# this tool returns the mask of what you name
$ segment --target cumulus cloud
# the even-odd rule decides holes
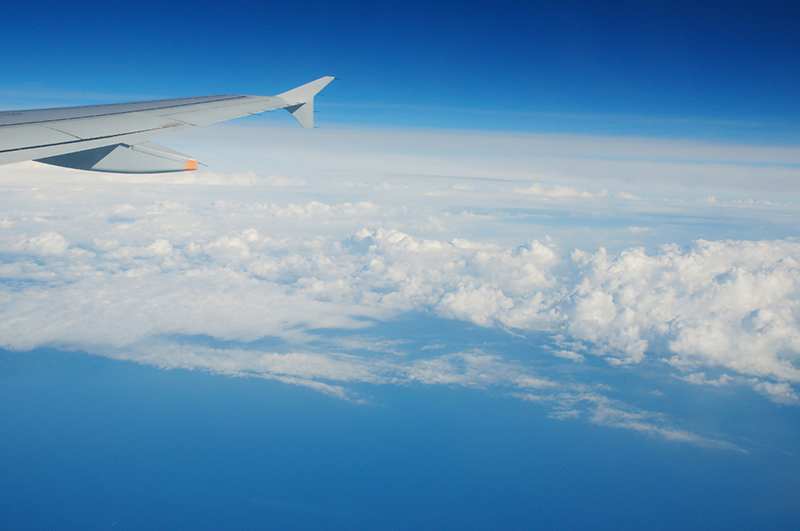
[[[60,234],[48,231],[42,233],[37,236],[29,238],[23,242],[22,246],[29,251],[42,254],[61,254],[65,252],[69,245],[66,239]]]
[[[394,176],[376,170],[376,153],[356,153],[362,170],[351,173],[352,159],[333,158],[332,151],[305,164],[332,163],[339,180],[320,181],[312,167],[299,178],[250,172],[228,175],[199,172],[192,178],[101,176],[26,163],[1,169],[0,274],[0,347],[26,350],[45,345],[80,349],[169,368],[186,368],[280,380],[350,400],[362,400],[353,385],[446,385],[500,389],[550,406],[554,417],[575,418],[672,440],[713,446],[710,439],[673,426],[667,418],[608,398],[599,382],[591,390],[536,370],[538,359],[582,370],[600,358],[613,370],[633,370],[643,364],[677,376],[688,384],[712,386],[746,385],[778,404],[798,403],[800,331],[797,321],[800,245],[783,232],[800,209],[790,202],[741,206],[694,201],[707,195],[646,198],[596,185],[533,182],[518,139],[507,139],[509,150],[526,163],[511,167],[475,165],[428,151],[419,163],[398,155]],[[457,337],[436,337],[411,351],[398,338],[376,337],[373,324],[394,322],[409,314],[456,321],[471,327],[502,330],[509,337],[538,337],[544,342],[511,359],[484,345],[464,347]],[[773,238],[689,238],[700,228],[728,235],[752,230],[754,219],[775,228]],[[252,346],[267,337],[286,346],[273,352]],[[203,336],[221,343],[212,348],[184,341]],[[334,340],[325,334],[333,329],[352,335]],[[465,140],[477,150],[481,143],[471,136]],[[791,163],[793,151],[778,154]],[[757,160],[761,151],[743,155]]]
[[[789,242],[716,242],[698,241],[687,252],[671,245],[662,247],[657,254],[650,256],[641,249],[631,249],[612,257],[602,250],[592,255],[573,253],[573,259],[585,268],[580,285],[571,297],[569,332],[575,337],[607,345],[607,353],[627,363],[639,362],[650,351],[663,360],[685,370],[701,367],[724,367],[743,374],[794,382],[800,381],[800,373],[795,366],[800,350],[800,332],[794,316],[798,302],[798,261],[800,245]]]
[[[461,238],[448,241],[418,237],[393,229],[360,229],[341,239],[263,233],[254,227],[221,234],[184,204],[161,202],[125,213],[140,220],[154,212],[168,219],[189,217],[204,236],[135,242],[95,237],[81,248],[54,231],[45,232],[10,247],[17,257],[2,267],[4,299],[0,337],[3,347],[23,349],[50,344],[124,348],[162,334],[209,335],[223,340],[252,341],[269,335],[297,340],[321,328],[355,329],[408,312],[428,312],[480,326],[564,336],[574,345],[552,351],[556,356],[580,362],[587,355],[601,356],[613,365],[636,365],[650,358],[689,373],[686,382],[709,384],[698,368],[723,368],[737,375],[755,378],[752,385],[761,393],[790,403],[793,385],[799,383],[800,328],[794,319],[800,297],[799,244],[783,241],[697,241],[688,250],[666,244],[653,254],[636,247],[611,255],[603,248],[593,253],[577,250],[566,256],[552,243],[535,240],[513,248]],[[328,205],[314,200],[306,204],[250,208],[251,216],[276,221],[289,218],[290,225],[309,218],[348,224],[351,215],[376,215],[373,203]]]
[[[786,382],[776,383],[765,381],[760,381],[754,384],[754,389],[768,397],[771,400],[777,403],[786,404],[798,404],[798,396],[795,390]]]

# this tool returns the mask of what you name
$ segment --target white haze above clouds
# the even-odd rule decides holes
[[[357,385],[454,385],[497,388],[518,397],[546,404],[555,418],[574,418],[702,445],[734,448],[730,443],[673,426],[668,417],[611,398],[605,381],[576,383],[536,368],[542,356],[568,365],[603,359],[611,370],[632,371],[643,364],[700,386],[749,386],[776,403],[798,404],[800,341],[800,246],[795,237],[800,203],[792,185],[800,181],[800,150],[792,148],[721,146],[646,140],[406,131],[307,131],[244,125],[202,129],[163,143],[194,154],[218,167],[252,171],[151,176],[117,176],[58,169],[30,162],[0,168],[0,347],[24,350],[50,345],[152,364],[277,379],[355,401],[367,400]],[[454,336],[409,352],[401,338],[377,337],[370,327],[411,314],[434,317],[524,336],[547,337],[547,345],[524,356],[507,357],[499,348],[463,344]],[[337,340],[325,330],[350,330],[349,341]],[[274,338],[277,347],[257,346],[265,338]],[[213,345],[188,340],[197,337],[211,338]]]

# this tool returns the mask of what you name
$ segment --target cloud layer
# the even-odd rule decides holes
[[[559,418],[583,417],[589,421],[713,447],[730,444],[673,427],[668,418],[608,397],[604,382],[571,382],[537,369],[537,359],[568,365],[600,360],[624,372],[643,365],[703,386],[746,385],[777,403],[798,402],[800,331],[797,321],[800,245],[789,238],[737,239],[757,219],[772,237],[798,215],[795,203],[746,198],[701,201],[706,195],[642,197],[641,186],[583,189],[574,183],[520,179],[524,168],[496,168],[496,178],[420,178],[426,164],[410,164],[402,154],[395,176],[375,174],[367,162],[360,175],[344,175],[352,160],[332,167],[330,181],[320,182],[314,171],[298,176],[199,173],[192,176],[99,176],[27,163],[0,168],[0,297],[0,347],[24,350],[46,345],[87,351],[151,364],[278,379],[355,401],[367,400],[352,385],[452,385],[493,388],[544,404]],[[432,344],[410,351],[370,332],[373,323],[390,323],[408,314],[432,316],[546,341],[532,356],[510,359],[496,349],[459,344],[459,337],[439,338],[446,348]],[[349,331],[350,343],[333,341],[333,330]],[[709,233],[717,239],[689,237],[694,232]],[[267,337],[278,347],[258,346]],[[206,337],[211,347],[190,339]]]

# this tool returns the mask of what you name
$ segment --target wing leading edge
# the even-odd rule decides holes
[[[65,167],[95,171],[125,173],[154,173],[193,170],[197,168],[197,160],[148,140],[154,136],[282,108],[287,110],[306,128],[313,128],[313,108],[315,95],[335,78],[326,76],[276,96],[225,95],[67,108],[0,112],[0,164],[32,160]]]

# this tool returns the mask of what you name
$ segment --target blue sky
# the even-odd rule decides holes
[[[335,122],[437,126],[481,129],[603,131],[655,134],[688,133],[752,140],[753,133],[779,141],[797,141],[795,125],[800,118],[797,97],[798,7],[777,2],[674,2],[643,5],[639,2],[464,2],[456,8],[447,3],[419,2],[271,5],[243,2],[221,8],[214,2],[140,2],[134,5],[111,1],[82,6],[27,2],[9,7],[1,38],[6,51],[4,89],[21,95],[35,93],[46,99],[167,97],[212,93],[276,93],[323,74],[341,77],[326,112]]]
[[[368,3],[324,5],[107,2],[81,7],[30,2],[7,6],[0,27],[5,77],[0,82],[0,110],[228,93],[276,94],[321,76],[338,76],[316,101],[318,130],[304,130],[282,110],[156,138],[206,164],[198,172],[152,175],[95,174],[26,162],[0,167],[0,492],[0,528],[186,528],[212,527],[508,529],[598,527],[619,528],[792,529],[800,520],[800,241],[800,128],[797,7],[742,2],[640,3]]]

